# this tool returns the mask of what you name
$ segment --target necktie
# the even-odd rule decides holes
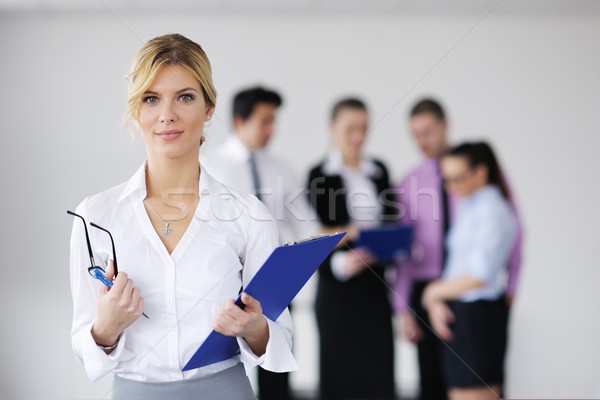
[[[441,208],[441,216],[442,230],[442,244],[441,242],[442,250],[442,271],[444,268],[446,263],[447,255],[446,238],[449,227],[449,221],[448,198],[448,194],[445,188],[443,179],[440,179]],[[438,173],[441,177],[440,168],[438,163]]]
[[[254,193],[259,200],[263,200],[261,199],[260,188],[260,180],[256,162],[256,159],[254,155],[251,155],[249,159],[250,167],[253,181],[254,189]]]

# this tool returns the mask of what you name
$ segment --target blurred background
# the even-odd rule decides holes
[[[127,180],[144,159],[142,140],[133,141],[120,122],[126,106],[126,74],[133,56],[144,41],[161,34],[178,32],[201,44],[211,60],[219,96],[215,117],[207,130],[206,153],[230,135],[232,93],[258,83],[279,91],[284,98],[271,151],[291,163],[303,183],[308,169],[324,156],[329,146],[328,117],[332,103],[344,95],[363,97],[370,109],[372,130],[366,150],[386,162],[396,181],[421,159],[407,129],[408,111],[416,100],[426,95],[437,97],[447,109],[452,142],[484,138],[494,145],[511,180],[524,221],[526,238],[521,282],[511,316],[506,388],[508,398],[600,398],[600,289],[600,221],[598,184],[600,133],[600,0],[529,0],[424,0],[285,0],[195,0],[150,1],[0,0],[0,107],[2,118],[0,165],[2,184],[2,254],[0,399],[99,399],[110,393],[110,377],[92,385],[72,353],[70,343],[71,305],[68,258],[71,221],[64,210],[75,207],[83,198]],[[299,397],[308,398],[318,389],[317,340],[313,309],[314,285],[312,281],[295,301],[295,352],[302,369],[292,375],[292,387]],[[418,380],[415,348],[397,339],[397,386],[399,395],[409,399],[416,393]]]

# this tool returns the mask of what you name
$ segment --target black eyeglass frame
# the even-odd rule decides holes
[[[95,274],[93,273],[93,269],[98,269],[105,273],[104,269],[96,265],[94,259],[86,221],[85,218],[80,215],[69,210],[67,210],[67,214],[80,218],[83,222],[85,233],[87,246],[90,260],[90,267],[88,267],[88,272],[92,277],[96,278]],[[99,229],[105,232],[109,235],[111,242],[113,256],[114,274],[115,278],[118,274],[118,266],[115,247],[113,238],[111,233],[106,229],[92,222],[91,221],[90,225],[95,228]]]
[[[89,234],[87,228],[87,224],[85,218],[80,215],[69,210],[67,210],[67,214],[80,218],[83,222],[85,233],[87,246],[91,265],[87,269],[88,273],[94,278],[102,281],[106,280],[106,285],[113,284],[105,276],[105,271],[102,267],[95,265],[95,261],[93,255]],[[113,238],[111,233],[106,229],[90,221],[91,226],[105,232],[109,235],[111,242],[113,257],[114,275],[115,279],[118,274],[118,267],[115,246]],[[101,277],[94,273],[100,271],[101,271]],[[150,318],[144,313],[141,314],[148,319]]]

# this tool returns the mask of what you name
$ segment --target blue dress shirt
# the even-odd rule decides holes
[[[450,228],[446,241],[448,252],[448,259],[444,270],[443,279],[451,279],[467,275],[486,282],[484,286],[464,293],[460,300],[467,302],[479,300],[494,300],[503,295],[506,289],[507,264],[516,235],[516,222],[509,202],[503,196],[499,188],[494,185],[488,185],[465,198],[460,203],[456,219]]]

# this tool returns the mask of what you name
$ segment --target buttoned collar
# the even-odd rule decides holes
[[[337,150],[331,150],[328,155],[324,163],[323,170],[326,175],[341,175],[346,170],[352,170],[370,177],[377,177],[380,172],[376,164],[371,160],[362,156],[356,169],[344,164],[341,152]]]
[[[119,203],[128,197],[135,196],[142,199],[146,198],[146,177],[145,173],[147,166],[147,159],[143,163],[136,171],[126,184],[117,201]],[[202,166],[200,166],[200,172],[198,192],[201,197],[206,196],[212,193],[219,194],[222,192],[226,193],[227,191],[212,178]]]
[[[265,151],[264,149],[250,149],[242,140],[237,134],[233,134],[228,137],[224,143],[225,148],[227,149],[227,153],[232,157],[241,160],[247,160],[254,156],[259,159]]]

